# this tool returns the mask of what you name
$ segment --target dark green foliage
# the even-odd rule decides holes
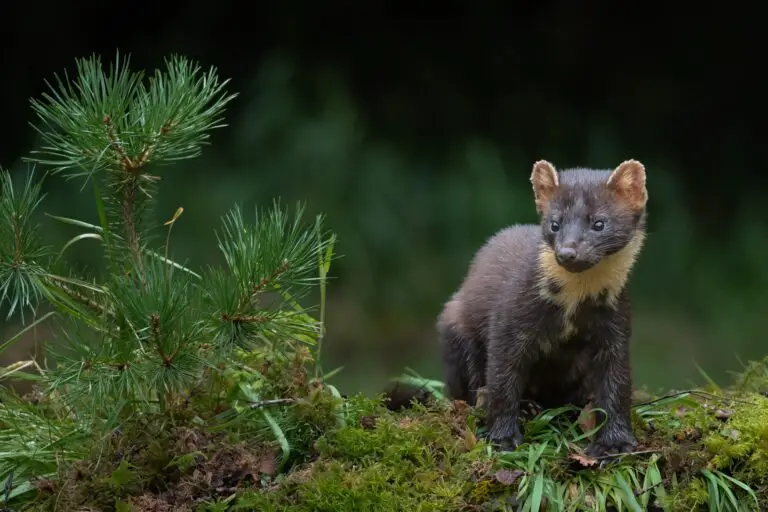
[[[18,310],[23,315],[25,309],[34,309],[43,292],[42,281],[46,272],[44,268],[50,253],[34,235],[39,227],[33,223],[33,217],[43,198],[40,183],[34,183],[32,173],[21,187],[15,187],[10,174],[0,169],[0,304],[9,303],[8,319]]]

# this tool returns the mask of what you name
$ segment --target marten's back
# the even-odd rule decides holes
[[[465,338],[471,338],[478,334],[485,335],[488,320],[492,307],[499,302],[499,293],[503,288],[524,286],[533,276],[537,262],[538,246],[541,239],[541,226],[531,224],[508,226],[491,237],[475,254],[463,283],[444,309],[439,322],[450,324]]]

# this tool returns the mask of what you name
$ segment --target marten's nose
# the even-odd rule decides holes
[[[569,263],[573,262],[576,258],[577,252],[575,248],[569,247],[562,247],[557,250],[556,255],[557,259],[562,263]]]

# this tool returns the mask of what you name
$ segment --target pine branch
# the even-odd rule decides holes
[[[231,315],[227,313],[221,313],[221,319],[227,322],[231,322],[235,324],[252,323],[265,323],[270,319],[264,315]]]
[[[133,161],[125,152],[122,146],[118,141],[116,136],[114,127],[110,115],[105,115],[103,120],[106,130],[106,134],[110,144],[110,148],[116,153],[120,167],[127,172],[134,172],[137,168]]]
[[[59,288],[71,298],[86,306],[92,310],[99,313],[106,313],[114,315],[113,311],[93,298],[69,285],[66,281],[55,275],[47,274],[45,277],[55,286]]]
[[[197,156],[209,138],[211,129],[223,127],[222,115],[226,106],[236,95],[223,93],[228,80],[220,81],[214,68],[202,74],[200,66],[176,55],[166,61],[166,70],[156,70],[145,84],[143,72],[131,72],[128,59],[121,59],[118,53],[115,60],[106,73],[98,57],[77,60],[77,78],[73,81],[56,79],[56,86],[50,86],[42,101],[32,99],[32,106],[42,125],[34,126],[46,144],[29,160],[52,166],[54,172],[65,172],[68,178],[79,176],[91,177],[100,172],[105,172],[109,195],[105,203],[123,233],[130,263],[136,266],[139,275],[143,274],[143,252],[146,235],[143,222],[154,185],[159,178],[148,173],[146,168],[149,163],[163,164]]]
[[[297,205],[292,220],[276,201],[271,209],[264,211],[256,210],[254,223],[246,223],[240,208],[234,208],[223,220],[223,230],[218,235],[219,247],[224,257],[226,269],[212,268],[204,277],[206,303],[218,313],[211,321],[210,326],[217,348],[227,353],[235,347],[250,348],[261,338],[314,340],[318,334],[318,325],[297,302],[314,285],[319,283],[317,255],[324,252],[331,240],[323,232],[319,238],[317,232],[323,221],[319,216],[315,225],[303,225],[303,205]],[[262,303],[261,297],[270,292],[276,299],[269,304]]]
[[[0,168],[0,306],[8,300],[9,306],[8,319],[19,309],[24,320],[24,309],[34,310],[44,293],[44,277],[46,273],[44,266],[50,257],[50,250],[38,240],[39,225],[33,223],[34,216],[44,196],[41,192],[41,182],[33,183],[32,179],[34,172],[30,172],[26,181],[22,187],[15,187],[9,172]]]
[[[122,171],[136,174],[151,162],[166,163],[197,156],[208,139],[210,130],[225,126],[222,116],[226,106],[238,94],[224,94],[224,88],[230,80],[220,81],[214,67],[202,74],[200,66],[183,57],[174,56],[166,60],[166,70],[157,70],[145,85],[143,72],[132,72],[129,68],[130,58],[122,59],[118,53],[113,64],[105,71],[98,56],[76,60],[77,76],[72,82],[65,71],[65,81],[55,75],[56,86],[48,83],[49,92],[42,95],[43,101],[32,99],[31,105],[42,125],[33,127],[43,139],[45,145],[32,153],[40,156],[27,159],[52,166],[55,172],[67,172],[67,177],[84,176],[89,177],[101,171]]]

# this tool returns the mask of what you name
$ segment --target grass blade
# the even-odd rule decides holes
[[[5,342],[0,346],[0,355],[11,345],[20,339],[25,333],[34,328],[46,320],[50,317],[56,313],[52,311],[47,313],[34,321]]]

